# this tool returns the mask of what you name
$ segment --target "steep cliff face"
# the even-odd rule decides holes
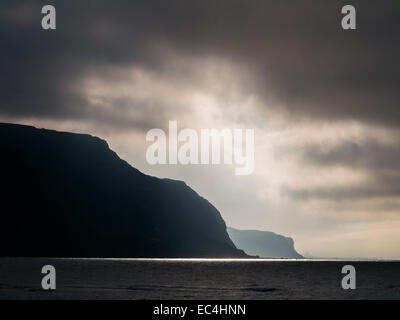
[[[248,255],[256,255],[262,258],[293,258],[300,259],[304,257],[297,253],[294,247],[294,242],[292,238],[286,237],[272,232],[253,230],[240,230],[228,227],[228,233],[237,248],[244,250]]]
[[[1,213],[0,256],[97,257],[245,257],[244,252],[235,248],[227,233],[225,223],[217,210],[183,182],[166,179],[160,179],[143,174],[118,157],[108,146],[104,140],[87,135],[59,132],[12,124],[0,124]]]

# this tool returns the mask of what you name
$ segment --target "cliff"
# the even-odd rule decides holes
[[[248,255],[255,255],[264,258],[294,258],[299,259],[304,258],[298,253],[297,253],[294,247],[294,242],[292,238],[286,237],[272,232],[253,230],[240,230],[228,227],[228,233],[237,248],[244,250]]]
[[[236,249],[227,233],[225,223],[217,209],[181,181],[161,179],[146,175],[131,166],[110,149],[105,141],[89,135],[60,132],[13,124],[0,124],[1,213],[0,256],[92,257],[246,257],[243,251]]]

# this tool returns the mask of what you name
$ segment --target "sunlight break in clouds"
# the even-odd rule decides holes
[[[345,191],[332,201],[328,201],[333,192],[327,192],[323,199],[324,189],[339,190],[365,185],[371,179],[369,171],[361,168],[333,163],[330,167],[318,166],[308,160],[304,152],[316,147],[322,155],[349,140],[361,145],[373,139],[383,145],[391,146],[396,142],[391,131],[355,122],[316,123],[304,121],[291,121],[273,107],[267,107],[255,93],[248,94],[248,82],[244,84],[239,76],[244,70],[236,70],[235,64],[227,61],[186,58],[175,63],[176,74],[160,74],[141,68],[134,67],[123,70],[108,68],[103,73],[86,76],[82,80],[82,90],[94,113],[103,114],[122,126],[117,129],[93,126],[77,122],[57,122],[33,120],[32,124],[81,132],[87,131],[107,139],[113,148],[133,165],[146,173],[184,180],[217,206],[228,225],[245,228],[272,230],[295,237],[297,249],[309,252],[320,257],[343,256],[367,257],[368,250],[345,244],[352,239],[351,227],[357,232],[357,238],[365,249],[369,242],[374,249],[373,255],[378,256],[382,248],[370,237],[372,229],[378,226],[382,229],[384,224],[377,218],[388,212],[380,207],[381,199],[362,199],[347,201]],[[154,168],[145,162],[146,147],[145,132],[153,126],[167,127],[169,118],[177,117],[187,128],[199,128],[212,125],[218,128],[246,127],[250,124],[256,128],[256,168],[253,176],[242,179],[235,177],[229,168],[204,166],[197,168],[180,166],[172,170],[171,166]],[[399,223],[397,215],[387,214],[387,224]],[[393,236],[394,229],[388,227],[381,237],[389,239]],[[394,256],[398,253],[386,249],[387,256]],[[367,209],[373,206],[379,210],[371,212]],[[242,205],[235,204],[238,196]],[[315,241],[315,237],[320,237],[321,241]],[[365,224],[367,214],[369,223]],[[250,73],[247,79],[253,79]],[[243,187],[249,192],[243,193]],[[396,211],[397,205],[390,212]]]
[[[294,237],[297,250],[319,257],[400,257],[397,232],[400,219],[400,115],[398,111],[400,66],[397,62],[400,50],[396,26],[399,19],[398,1],[378,11],[372,2],[361,2],[356,6],[363,15],[357,32],[344,34],[338,24],[338,2],[307,1],[301,10],[286,1],[251,1],[244,7],[241,1],[232,0],[228,9],[222,2],[199,2],[195,10],[187,1],[176,3],[172,10],[156,10],[152,2],[123,1],[117,8],[107,1],[81,2],[79,11],[64,1],[54,1],[57,10],[70,18],[57,25],[57,37],[44,36],[36,24],[42,3],[21,1],[1,6],[2,28],[1,35],[7,44],[0,53],[1,71],[0,118],[4,121],[27,124],[54,129],[93,134],[106,139],[112,149],[138,169],[148,174],[184,180],[219,209],[227,224],[233,227],[268,230]],[[149,166],[146,161],[146,132],[153,128],[167,129],[169,120],[176,120],[182,128],[191,128],[197,131],[203,128],[255,128],[255,170],[251,176],[234,176],[234,166]]]

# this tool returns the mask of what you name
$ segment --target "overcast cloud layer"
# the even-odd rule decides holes
[[[229,225],[236,227],[269,230],[293,236],[300,252],[320,257],[375,257],[400,258],[400,153],[400,113],[398,105],[400,76],[399,1],[351,1],[357,10],[357,31],[344,31],[341,27],[341,7],[349,3],[342,1],[241,1],[105,1],[50,1],[57,8],[57,30],[51,31],[41,30],[41,1],[1,1],[0,6],[0,120],[97,135],[108,140],[112,148],[133,165],[148,174],[184,180],[217,207]],[[146,132],[152,128],[167,128],[169,120],[178,120],[179,127],[202,128],[256,128],[256,170],[252,176],[236,177],[231,166],[150,166],[145,162]]]

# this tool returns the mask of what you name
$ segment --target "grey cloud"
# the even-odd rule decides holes
[[[303,1],[301,5],[286,1],[142,1],[52,1],[57,9],[57,31],[45,32],[40,29],[40,8],[42,3],[38,1],[1,1],[0,39],[2,46],[0,57],[1,76],[0,81],[0,113],[16,117],[33,116],[37,117],[102,121],[113,120],[112,115],[98,118],[91,112],[90,104],[76,85],[86,72],[107,66],[123,67],[135,64],[148,67],[160,72],[173,72],[165,59],[163,47],[171,47],[183,56],[218,55],[245,65],[260,79],[253,90],[267,101],[277,102],[290,117],[322,120],[355,119],[387,125],[398,125],[400,120],[398,83],[400,79],[398,28],[400,5],[398,1],[381,1],[377,2],[353,1],[358,10],[358,30],[344,32],[340,27],[340,9],[345,1]],[[133,107],[140,109],[140,104]]]
[[[395,198],[400,196],[400,179],[398,178],[396,182],[391,185],[378,183],[375,185],[362,184],[341,186],[330,186],[314,188],[300,188],[284,187],[282,190],[282,194],[296,200],[304,201],[313,200],[323,200],[339,202],[344,201],[353,201],[365,199],[390,198]]]
[[[323,167],[336,166],[351,167],[376,170],[394,170],[398,172],[400,171],[400,143],[396,144],[383,144],[373,140],[368,140],[364,142],[346,141],[326,150],[322,150],[321,146],[313,145],[305,146],[301,151],[302,162]]]
[[[305,200],[318,199],[336,201],[343,201],[365,199],[400,197],[400,144],[383,144],[373,140],[368,140],[364,142],[345,141],[334,147],[324,150],[321,146],[313,145],[309,145],[299,150],[303,165],[312,166],[316,167],[322,170],[328,171],[337,166],[343,167],[356,172],[361,170],[366,176],[366,182],[354,184],[349,183],[344,186],[331,185],[328,180],[326,185],[316,188],[293,188],[287,186],[283,188],[283,194],[288,196],[297,200]]]

